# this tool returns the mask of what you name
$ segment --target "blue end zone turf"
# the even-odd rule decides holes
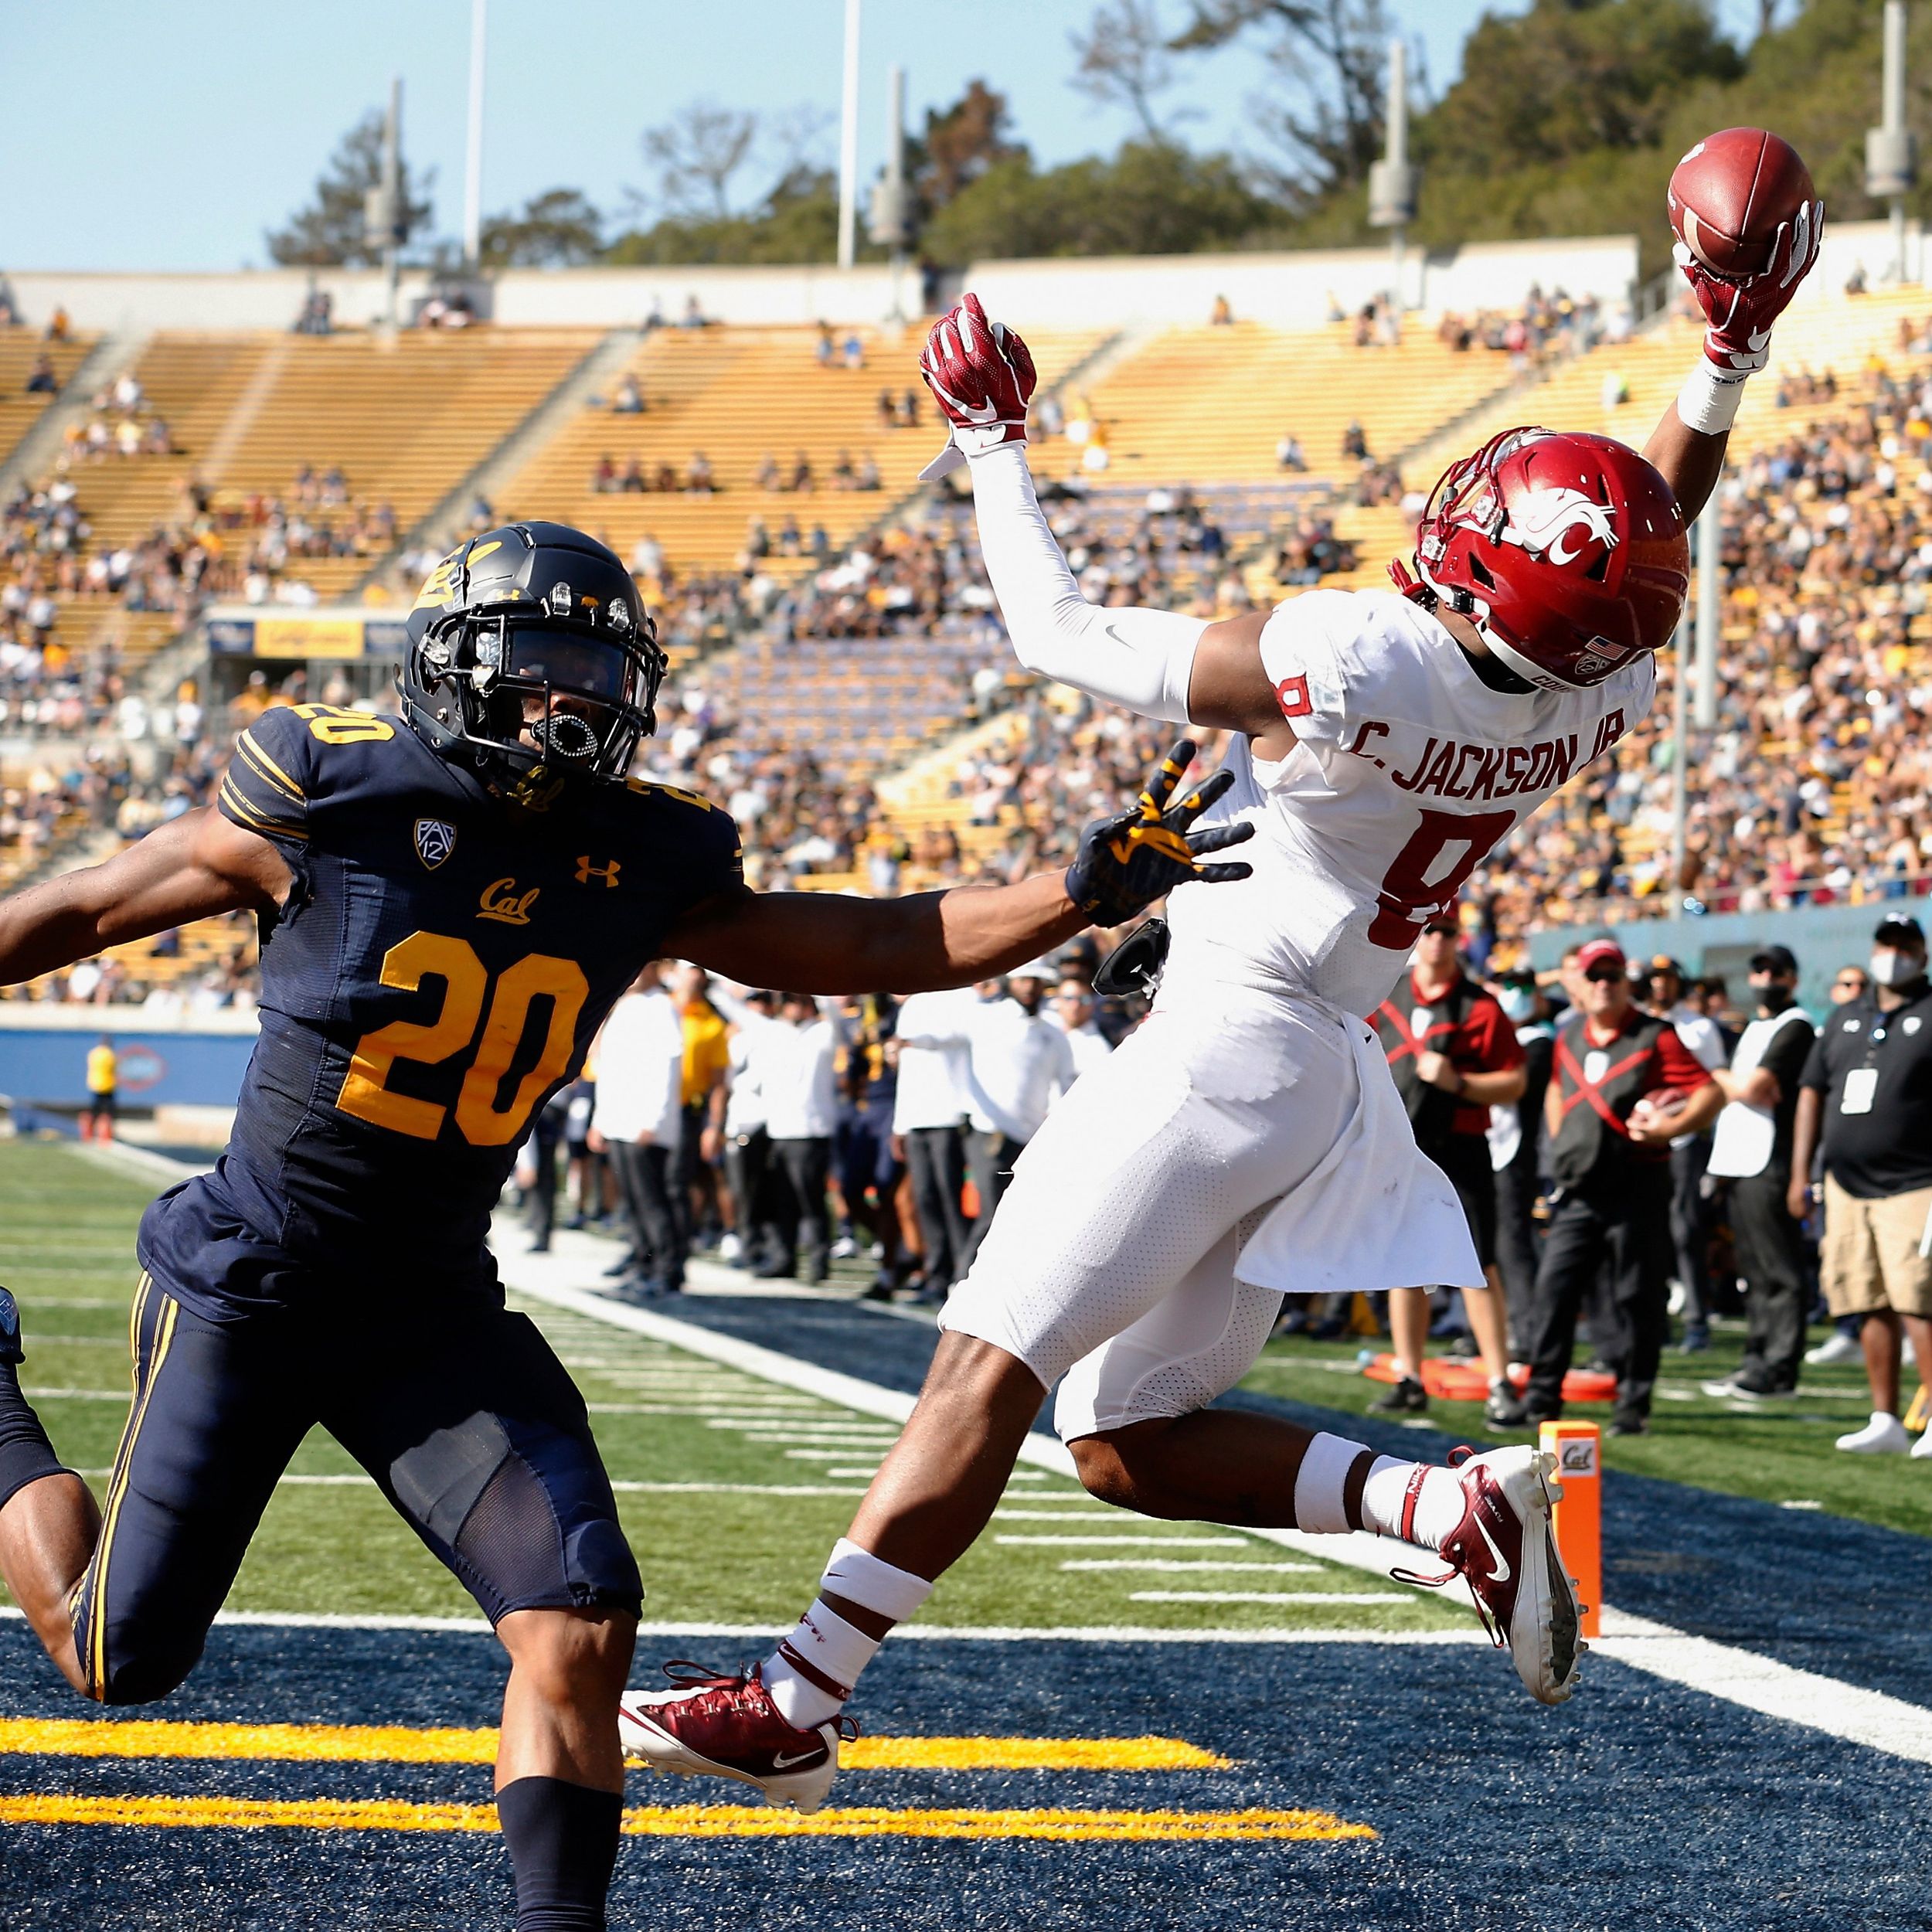
[[[1932,1541],[1822,1512],[1792,1512],[1751,1499],[1695,1488],[1696,1467],[1686,1466],[1681,1485],[1611,1470],[1604,1477],[1605,1597],[1617,1608],[1919,1704],[1932,1706],[1932,1651],[1918,1607],[1932,1600]],[[901,1390],[917,1390],[935,1338],[928,1327],[849,1303],[736,1297],[692,1299],[675,1305],[678,1318]],[[1236,1390],[1225,1402],[1358,1438],[1393,1456],[1441,1460],[1458,1437]]]
[[[1836,1743],[1600,1661],[1584,1697],[1559,1713],[1532,1706],[1486,1651],[1468,1646],[1162,1645],[929,1641],[889,1648],[866,1680],[863,1712],[874,1733],[1175,1736],[1237,1760],[1229,1770],[1148,1774],[855,1772],[834,1792],[842,1805],[1319,1809],[1374,1828],[1374,1841],[1196,1843],[626,1838],[613,1900],[613,1927],[716,1932],[747,1928],[1049,1928],[1087,1932],[1098,1923],[1279,1932],[1595,1932],[1595,1928],[1815,1932],[1818,1926],[1923,1927],[1932,1923],[1912,1847],[1923,1818],[1923,1768]],[[43,1932],[406,1929],[480,1932],[507,1923],[508,1873],[500,1839],[473,1833],[0,1827],[5,1923]],[[479,1725],[492,1721],[503,1675],[496,1648],[483,1636],[223,1627],[188,1690],[141,1716],[193,1720]],[[256,1763],[0,1757],[0,1796],[35,1791],[487,1802],[490,1775],[483,1766]],[[0,1623],[0,1670],[18,1715],[94,1715],[60,1692],[18,1622]],[[736,1802],[736,1787],[634,1775],[630,1803]],[[732,1645],[700,1645],[711,1662],[734,1662]]]

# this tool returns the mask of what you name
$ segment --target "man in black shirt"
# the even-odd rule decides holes
[[[1811,1163],[1822,1131],[1825,1222],[1821,1257],[1822,1284],[1834,1315],[1859,1315],[1873,1409],[1868,1424],[1838,1439],[1838,1447],[1855,1453],[1904,1453],[1912,1444],[1898,1417],[1902,1332],[1910,1332],[1921,1381],[1932,1381],[1932,986],[1927,986],[1926,938],[1916,919],[1893,916],[1876,928],[1870,964],[1872,997],[1839,1006],[1818,1036],[1804,1070],[1795,1123],[1788,1207],[1797,1215],[1809,1208]],[[1932,1458],[1932,1434],[1911,1452]]]
[[[1789,1210],[1793,1131],[1802,1076],[1816,1036],[1811,1021],[1794,1002],[1798,964],[1787,947],[1774,944],[1759,950],[1750,961],[1750,983],[1757,1001],[1756,1016],[1744,1030],[1730,1067],[1713,1071],[1728,1101],[1717,1121],[1707,1172],[1729,1184],[1729,1209],[1739,1273],[1745,1285],[1749,1332],[1744,1355],[1735,1375],[1703,1386],[1705,1393],[1717,1397],[1753,1399],[1794,1394],[1803,1347],[1808,1300],[1803,1270],[1799,1219]]]

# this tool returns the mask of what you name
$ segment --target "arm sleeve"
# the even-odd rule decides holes
[[[1781,1029],[1759,1063],[1760,1068],[1770,1073],[1777,1081],[1781,1097],[1794,1094],[1813,1051],[1815,1032],[1807,1022],[1792,1022]]]
[[[1014,442],[974,457],[970,465],[983,557],[1017,657],[1026,668],[1156,719],[1186,723],[1192,660],[1207,621],[1182,614],[1141,608],[1099,607],[1085,600],[1039,504],[1022,444]]]
[[[1821,1029],[1812,1042],[1798,1083],[1801,1087],[1815,1090],[1822,1094],[1828,1091],[1832,1080],[1825,1053],[1826,1033]]]
[[[1496,1000],[1486,996],[1473,1002],[1462,1029],[1468,1050],[1456,1061],[1463,1071],[1484,1073],[1509,1072],[1526,1063],[1527,1056]]]
[[[310,810],[315,794],[313,749],[315,743],[304,721],[288,707],[277,707],[266,713],[237,737],[232,760],[218,791],[216,801],[219,811],[240,828],[272,842],[287,855],[299,854],[308,844]]]
[[[1328,747],[1348,744],[1352,738],[1350,682],[1336,641],[1359,628],[1360,616],[1349,594],[1312,590],[1277,607],[1262,631],[1259,649],[1263,666],[1284,718],[1292,728],[1297,739],[1321,752]]]
[[[1701,1062],[1686,1048],[1674,1026],[1666,1025],[1658,1037],[1658,1087],[1689,1094],[1709,1084],[1711,1075]]]

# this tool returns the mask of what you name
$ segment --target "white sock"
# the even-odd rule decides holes
[[[774,1704],[787,1722],[801,1730],[826,1723],[842,1708],[866,1664],[879,1649],[883,1639],[870,1638],[828,1609],[821,1600],[815,1600],[791,1635],[764,1663],[761,1675]]]
[[[835,1546],[821,1582],[821,1594],[792,1633],[764,1662],[762,1675],[775,1706],[786,1721],[801,1729],[822,1724],[837,1714],[851,1696],[859,1675],[884,1640],[869,1637],[825,1605],[822,1593],[828,1593],[896,1623],[913,1615],[932,1590],[932,1582],[884,1562],[843,1538]]]
[[[1455,1473],[1448,1468],[1380,1457],[1373,1463],[1363,1487],[1360,1512],[1365,1526],[1379,1536],[1404,1538],[1403,1520],[1412,1483],[1420,1484],[1406,1539],[1436,1551],[1455,1529],[1466,1510],[1467,1498]]]

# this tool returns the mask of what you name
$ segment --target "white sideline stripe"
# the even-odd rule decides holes
[[[837,1462],[842,1460],[849,1461],[855,1452],[867,1449],[877,1450],[889,1445],[875,1441],[861,1440],[845,1444],[838,1447],[817,1447],[788,1449],[783,1452],[787,1459],[812,1461]]]
[[[1146,1590],[1130,1592],[1130,1601],[1155,1603],[1327,1605],[1399,1604],[1412,1601],[1413,1598],[1396,1592],[1233,1592]]]
[[[730,1336],[723,1335],[651,1309],[631,1307],[579,1289],[538,1284],[527,1278],[517,1280],[516,1257],[501,1257],[505,1278],[521,1294],[738,1370],[767,1383],[809,1395],[854,1412],[903,1425],[915,1406],[913,1396]],[[1020,1461],[1070,1478],[1076,1475],[1071,1454],[1057,1439],[1036,1431],[1030,1433],[1019,1453]]]
[[[32,1402],[53,1400],[102,1400],[127,1404],[131,1401],[131,1387],[114,1389],[100,1389],[69,1387],[24,1387],[22,1393]]]
[[[1932,1710],[1782,1665],[1740,1648],[1691,1637],[1661,1624],[1624,1616],[1607,1605],[1601,1614],[1608,1634],[1593,1648],[1635,1669],[1778,1719],[1916,1762],[1932,1762]],[[903,1423],[913,1406],[912,1397],[652,1311],[624,1308],[570,1288],[532,1287],[518,1283],[523,1293],[594,1320],[600,1320],[853,1410]],[[1284,1549],[1386,1578],[1401,1549],[1366,1532],[1317,1537],[1294,1529],[1259,1529],[1251,1534]],[[1019,1461],[1070,1477],[1075,1475],[1071,1455],[1058,1440],[1035,1431],[1021,1447]],[[1213,1633],[1164,1634],[1162,1641],[1213,1641]],[[1421,1641],[1445,1641],[1452,1633],[1416,1633]],[[1464,1641],[1488,1641],[1474,1627]],[[1396,1641],[1363,1632],[1361,1641]],[[920,1628],[913,1624],[897,1634],[908,1636]]]
[[[1155,1558],[1117,1558],[1111,1559],[1071,1559],[1062,1560],[1058,1566],[1063,1572],[1212,1573],[1318,1573],[1319,1565],[1292,1561],[1257,1562],[1235,1560],[1173,1560]]]
[[[856,1436],[862,1428],[867,1430],[869,1440],[876,1436],[893,1440],[897,1433],[888,1424],[863,1425],[838,1421],[788,1423],[780,1421],[765,1415],[719,1414],[707,1420],[708,1427],[721,1430],[741,1428],[747,1433],[768,1435],[778,1440],[804,1440],[821,1436],[843,1440]]]
[[[1144,1546],[1199,1548],[1206,1547],[1247,1547],[1247,1538],[1240,1536],[1203,1536],[1109,1533],[1094,1535],[1012,1534],[996,1533],[992,1540],[1000,1545],[1046,1546]]]
[[[877,1474],[879,1464],[873,1464],[858,1466],[829,1468],[822,1472],[828,1478],[852,1479],[863,1478],[868,1481]]]
[[[1912,1761],[1932,1764],[1932,1713],[1903,1700],[1709,1640],[1685,1634],[1658,1622],[1606,1608],[1603,1613],[1604,1635],[1591,1641],[1591,1649],[1648,1673],[1757,1712]]]
[[[1097,1520],[1121,1521],[1121,1512],[1105,1506],[1097,1508],[1055,1509],[995,1506],[995,1520],[1063,1522]],[[1036,1493],[1028,1497],[1028,1502],[1053,1501],[1049,1495]],[[1070,1502],[1075,1499],[1070,1497],[1065,1499]]]
[[[840,1497],[857,1498],[866,1493],[862,1488],[849,1486],[804,1485],[613,1479],[612,1489],[621,1493],[750,1495],[800,1497]],[[277,1485],[330,1487],[374,1486],[372,1478],[360,1473],[284,1474],[277,1479]],[[112,1475],[111,1468],[79,1469],[74,1472],[85,1479],[106,1480]]]
[[[769,1412],[754,1417],[741,1413],[743,1403],[731,1404],[730,1413],[716,1403],[695,1404],[587,1402],[586,1407],[590,1413],[662,1417],[682,1417],[706,1420],[708,1426],[726,1427],[750,1423],[760,1427],[794,1411]]]
[[[896,1627],[893,1640],[1010,1643],[1079,1642],[1114,1645],[1224,1645],[1386,1647],[1488,1646],[1488,1639],[1479,1629],[1392,1631],[1291,1628],[1168,1629],[1138,1626],[1026,1627],[927,1626],[915,1623]],[[215,1618],[218,1625],[278,1628],[491,1634],[492,1628],[481,1617],[223,1611]],[[647,1622],[639,1626],[638,1636],[770,1641],[787,1634],[792,1625]],[[22,1620],[24,1613],[12,1606],[0,1606],[0,1619]]]

